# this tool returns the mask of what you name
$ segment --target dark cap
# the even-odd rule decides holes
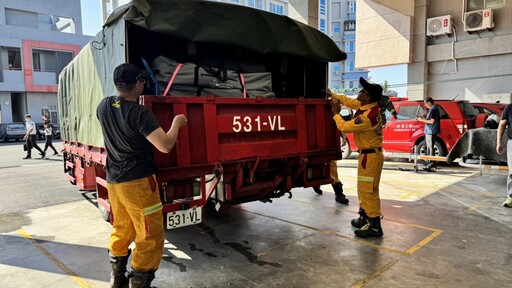
[[[27,118],[31,118],[31,115],[29,114],[25,114],[25,116],[23,117]]]
[[[383,91],[382,87],[380,85],[376,84],[372,84],[366,81],[364,78],[360,77],[359,80],[359,82],[363,88],[367,91],[370,97],[373,101],[379,101],[382,95]]]
[[[128,63],[123,63],[115,68],[113,75],[115,85],[116,84],[121,84],[128,85],[136,83],[136,82],[142,78],[141,70],[136,66],[134,64]]]

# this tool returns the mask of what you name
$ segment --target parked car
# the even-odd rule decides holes
[[[60,128],[60,124],[52,124],[53,129],[54,133],[54,139],[60,139],[61,137]]]
[[[22,123],[2,123],[4,124],[0,124],[0,138],[3,142],[7,142],[11,139],[16,139],[14,140],[18,141],[24,137],[26,133],[26,128],[24,124]]]
[[[44,128],[44,127],[43,123],[36,123],[36,129],[37,139],[40,140],[45,139]]]
[[[38,141],[39,140],[45,139],[44,128],[44,127],[43,123],[36,123],[37,137]],[[54,139],[56,139],[60,138],[60,125],[58,124],[50,124],[53,130]]]
[[[486,115],[496,114],[501,117],[502,114],[507,104],[497,103],[471,103],[473,107],[477,109],[479,113],[483,113],[488,114]]]
[[[393,101],[396,111],[398,112],[397,119],[393,118],[390,113],[386,111],[386,118],[387,122],[383,134],[383,149],[385,152],[406,153],[413,153],[416,145],[418,146],[419,152],[424,154],[426,149],[424,139],[424,123],[417,120],[415,116],[426,115],[427,110],[424,105],[424,101]],[[439,108],[441,119],[441,133],[437,135],[434,145],[435,155],[440,156],[445,156],[448,152],[467,129],[478,128],[475,124],[478,112],[468,101],[462,100],[436,100],[435,103]],[[348,134],[349,145],[343,149],[343,158],[349,157],[352,151],[357,151],[352,134]],[[345,118],[348,116],[342,114]]]

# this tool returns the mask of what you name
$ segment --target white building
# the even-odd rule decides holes
[[[272,12],[277,14],[290,16],[291,17],[302,22],[307,23],[307,15],[300,8],[301,3],[307,7],[307,1],[279,0],[210,0],[210,1],[231,3],[236,4],[252,7],[254,8]],[[103,23],[114,10],[118,7],[127,3],[131,2],[131,0],[102,0],[102,7]],[[291,5],[290,2],[298,2],[294,5]],[[307,8],[306,11],[307,14]]]
[[[329,87],[334,91],[341,89],[350,89],[359,87],[359,77],[368,78],[368,70],[356,68],[355,62],[356,40],[356,0],[331,0],[330,3],[325,2],[329,0],[319,0],[321,13],[323,11],[322,6],[329,4],[329,23],[328,31],[322,31],[330,36],[340,49],[347,53],[347,58],[344,62],[331,63],[329,71]]]
[[[495,102],[510,103],[512,93],[512,75],[509,70],[512,65],[512,2],[503,0],[458,0],[454,1],[436,0],[398,0],[394,1],[378,0],[358,0],[357,50],[356,67],[375,67],[402,64],[407,64],[407,97],[414,99],[422,99],[429,96],[435,99],[464,99],[474,102]]]
[[[90,39],[90,37],[82,35],[82,25],[80,0],[54,0],[50,1],[36,0],[0,1],[0,122],[6,123],[13,122],[23,122],[25,113],[31,114],[34,122],[42,122],[41,116],[48,118],[54,123],[59,123],[57,104],[57,83],[59,73],[73,58]]]

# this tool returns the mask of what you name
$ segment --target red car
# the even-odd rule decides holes
[[[488,114],[486,115],[496,114],[501,117],[503,111],[507,104],[495,103],[471,103],[473,107],[474,107],[480,112],[478,113],[483,113]]]
[[[386,126],[383,132],[383,148],[385,152],[408,153],[413,153],[416,145],[420,148],[420,153],[424,153],[425,149],[424,136],[424,123],[416,120],[416,116],[422,115],[426,115],[426,109],[423,101],[393,101],[396,111],[398,112],[397,119],[393,118],[390,113],[386,111]],[[438,134],[434,145],[435,155],[441,156],[445,156],[452,147],[467,129],[477,128],[476,122],[477,122],[478,111],[467,101],[461,100],[457,101],[447,100],[435,100],[435,104],[439,107],[441,118],[441,133]],[[352,151],[357,151],[352,134],[348,133],[348,139],[349,145],[342,147],[344,159],[349,157]],[[347,111],[351,113],[351,109],[344,109],[341,114],[347,120]]]

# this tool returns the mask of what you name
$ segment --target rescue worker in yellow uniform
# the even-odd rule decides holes
[[[327,89],[326,92],[332,99],[332,110],[337,127],[341,131],[345,133],[353,133],[355,143],[359,150],[358,163],[358,179],[357,186],[360,209],[359,210],[360,217],[351,221],[352,225],[357,228],[355,235],[359,237],[380,237],[384,234],[381,225],[381,217],[379,191],[379,186],[384,157],[382,151],[382,123],[380,107],[378,103],[382,96],[383,88],[377,84],[371,84],[361,77],[359,81],[362,87],[358,94],[357,99],[353,99],[343,95],[336,95]],[[341,105],[357,110],[352,120],[346,121],[340,116]]]
[[[337,162],[336,160],[332,160],[330,164],[330,171],[331,177],[335,178],[334,179],[334,183],[332,184],[331,185],[334,191],[335,195],[335,201],[339,203],[347,205],[349,204],[349,200],[345,195],[343,192],[343,185],[338,175],[338,169]],[[341,146],[343,146],[347,145],[346,135],[342,132],[341,139],[342,142]],[[321,186],[314,186],[313,188],[316,193],[321,195],[323,192],[320,187]]]
[[[111,287],[126,287],[128,283],[130,288],[150,288],[161,259],[164,241],[162,205],[158,187],[155,176],[156,168],[153,152],[153,146],[163,153],[169,153],[175,144],[180,128],[187,124],[187,120],[184,115],[176,115],[168,132],[164,132],[153,113],[147,108],[139,104],[138,100],[143,91],[145,81],[138,67],[129,63],[125,63],[118,66],[114,71],[114,82],[119,96],[104,97],[97,108],[97,117],[101,125],[107,153],[106,169],[108,194],[113,215],[113,230],[110,238],[109,251],[112,268],[110,283]],[[132,242],[136,242],[131,263],[132,271],[127,273],[127,263],[131,252],[128,247]]]

